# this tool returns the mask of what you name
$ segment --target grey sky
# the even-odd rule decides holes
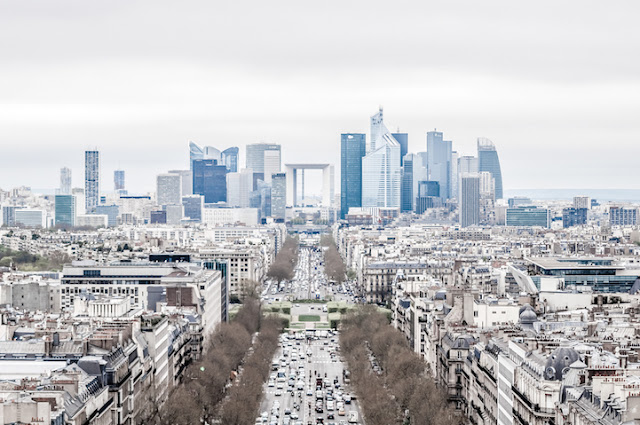
[[[188,140],[223,148],[243,145],[263,140],[283,144],[284,162],[339,162],[339,133],[368,131],[368,118],[383,104],[388,127],[408,132],[411,152],[425,150],[426,131],[437,127],[461,154],[474,154],[476,136],[488,137],[497,145],[502,164],[505,188],[638,188],[636,159],[640,154],[640,30],[638,1],[546,1],[527,4],[511,1],[382,2],[378,1],[270,1],[222,2],[202,1],[0,1],[0,187],[6,189],[22,184],[38,188],[57,187],[59,167],[72,166],[75,186],[82,185],[83,149],[97,146],[102,153],[103,188],[112,190],[112,170],[125,168],[128,188],[137,192],[153,189],[155,174],[171,169],[188,167]]]

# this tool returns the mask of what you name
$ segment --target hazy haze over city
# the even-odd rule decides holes
[[[350,2],[250,1],[245,2],[85,1],[6,1],[0,4],[0,146],[0,187],[6,189],[22,184],[44,189],[57,187],[60,166],[73,167],[75,186],[82,186],[84,149],[96,147],[101,151],[103,188],[112,189],[112,169],[121,168],[127,171],[127,187],[133,192],[153,191],[156,174],[170,169],[188,168],[188,141],[219,147],[240,146],[244,168],[244,145],[261,141],[281,143],[285,162],[339,162],[340,132],[369,132],[369,117],[383,104],[388,127],[409,133],[409,152],[426,150],[426,131],[438,128],[461,154],[474,154],[476,137],[484,136],[494,141],[501,159],[505,188],[639,188],[635,180],[640,144],[640,39],[639,2],[538,2],[526,5],[509,1],[411,2],[354,1]]]

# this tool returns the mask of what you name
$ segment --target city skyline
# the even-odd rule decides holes
[[[24,184],[38,189],[51,185],[63,165],[74,169],[74,186],[80,186],[82,151],[95,145],[103,154],[103,178],[119,168],[127,171],[128,190],[138,193],[153,189],[155,175],[189,161],[183,145],[191,140],[205,145],[241,147],[262,141],[282,144],[284,162],[308,162],[308,146],[327,146],[313,153],[314,161],[338,164],[339,134],[367,130],[366,114],[380,104],[388,111],[389,130],[409,133],[409,153],[421,150],[426,132],[435,128],[445,133],[461,154],[472,154],[477,137],[489,137],[500,151],[505,189],[536,188],[638,188],[638,184],[626,178],[636,170],[633,158],[640,154],[640,125],[636,118],[640,105],[639,59],[628,53],[639,50],[640,37],[632,19],[640,4],[621,1],[614,7],[588,1],[579,12],[569,4],[519,10],[509,2],[415,5],[379,13],[375,3],[354,2],[341,7],[341,14],[327,4],[305,8],[291,1],[281,4],[294,15],[276,13],[279,8],[251,2],[249,17],[245,8],[234,4],[222,11],[203,1],[186,8],[161,7],[147,1],[113,4],[112,9],[63,1],[54,5],[39,3],[38,25],[32,28],[33,8],[17,3],[2,5],[0,34],[13,42],[2,49],[5,66],[0,70],[2,145],[4,150],[0,163],[0,186],[4,189]],[[370,60],[381,47],[394,52],[394,60],[372,68]],[[402,23],[403,31],[392,31],[388,21]],[[615,140],[618,149],[612,151],[602,138]],[[327,34],[326,23],[343,30]],[[117,38],[107,36],[116,25],[120,30]],[[532,164],[543,164],[548,172],[540,173]],[[199,23],[212,15],[215,22]]]

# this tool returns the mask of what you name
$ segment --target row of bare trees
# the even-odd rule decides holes
[[[299,242],[297,238],[288,236],[286,239],[282,247],[276,257],[267,274],[271,279],[276,279],[279,283],[284,280],[289,280],[293,278],[294,274],[294,270],[298,260],[298,250]]]
[[[221,323],[210,337],[201,360],[192,364],[185,372],[183,382],[172,390],[166,402],[161,406],[153,406],[147,414],[147,420],[143,423],[154,424],[173,424],[180,425],[197,424],[203,421],[210,423],[217,417],[221,403],[225,398],[229,384],[243,361],[245,355],[252,345],[252,335],[261,328],[262,321],[260,303],[254,298],[246,300],[238,314],[231,323]]]
[[[321,239],[321,245],[325,247],[324,253],[325,271],[328,277],[332,280],[341,283],[345,280],[346,268],[342,258],[339,253],[332,237],[328,235],[324,235]]]
[[[262,396],[262,385],[268,378],[272,359],[278,346],[278,337],[282,329],[282,323],[278,318],[268,317],[263,320],[259,335],[253,346],[253,352],[246,360],[239,380],[231,389],[228,397],[222,405],[220,417],[220,423],[227,425],[238,425],[253,424],[258,414]]]
[[[404,336],[388,324],[386,316],[378,312],[375,307],[365,306],[346,316],[342,321],[342,329],[340,339],[341,346],[351,372],[351,379],[361,402],[368,425],[410,424],[415,425],[453,425],[459,422],[447,404],[446,393],[436,386],[423,360],[411,350]],[[381,372],[374,373],[369,356],[373,356],[380,367]]]

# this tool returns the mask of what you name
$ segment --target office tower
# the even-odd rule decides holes
[[[503,199],[503,186],[501,170],[499,159],[495,146],[489,139],[485,138],[477,138],[478,160],[478,171],[481,172],[486,171],[492,173],[493,177],[495,180],[495,199]]]
[[[171,170],[167,172],[170,174],[177,174],[181,176],[182,180],[182,195],[184,196],[193,194],[193,174],[192,170]]]
[[[167,215],[166,211],[162,210],[159,210],[155,211],[151,211],[150,214],[150,218],[149,223],[152,224],[167,224]]]
[[[204,197],[200,195],[186,195],[182,197],[182,204],[184,208],[184,217],[189,219],[195,222],[202,222],[202,215],[204,207]]]
[[[71,195],[72,177],[72,173],[71,169],[67,167],[63,167],[60,171],[60,194],[65,195]]]
[[[400,208],[401,200],[401,182],[402,176],[400,164],[400,145],[393,137],[384,124],[383,119],[383,112],[381,108],[378,113],[371,118],[372,139],[371,144],[372,148],[362,160],[362,207],[377,207]]]
[[[157,204],[161,206],[164,205],[180,205],[182,196],[182,187],[181,176],[178,174],[173,174],[168,173],[164,174],[157,175]]]
[[[93,212],[99,203],[100,189],[100,166],[99,153],[96,149],[92,151],[85,151],[85,189],[84,193],[85,197],[85,209],[87,213]]]
[[[459,177],[458,166],[458,159],[459,155],[456,151],[452,151],[450,166],[450,174],[451,190],[450,188],[451,197],[457,199],[459,195],[459,182],[458,175]]]
[[[341,207],[340,218],[344,219],[350,207],[362,207],[362,162],[363,158],[366,154],[366,134],[341,134]]]
[[[460,198],[460,221],[461,227],[466,227],[479,224],[480,222],[480,177],[476,174],[463,174],[461,179]]]
[[[575,226],[583,225],[587,223],[588,215],[588,208],[564,208],[562,212],[563,228],[567,228]]]
[[[638,224],[638,209],[636,208],[617,206],[611,206],[609,210],[609,220],[611,225],[624,226],[630,226]]]
[[[271,216],[276,220],[280,221],[280,220],[284,221],[286,217],[286,173],[277,173],[272,175],[271,202]]]
[[[413,185],[414,179],[413,170],[414,158],[417,155],[410,154],[406,154],[403,160],[402,172],[401,203],[401,212],[410,212],[414,210],[414,190]]]
[[[45,210],[37,209],[25,208],[15,209],[15,225],[20,227],[35,228],[46,228],[46,219],[47,215]]]
[[[480,180],[480,193],[483,198],[489,198],[494,199],[495,193],[495,180],[491,173],[485,171],[478,173]]]
[[[267,173],[277,173],[281,171],[280,160],[281,162],[281,146],[277,144],[258,143],[256,144],[251,144],[246,146],[246,168],[254,170],[255,180],[261,179],[262,180],[267,181]],[[269,159],[269,165],[265,171],[265,159],[267,155]],[[273,152],[264,156],[267,151],[276,151],[277,153]],[[269,182],[271,177],[269,175]]]
[[[217,149],[213,147],[209,146],[200,147],[193,142],[189,142],[190,154],[190,169],[193,170],[193,166],[195,161],[200,160],[215,160],[218,164],[222,164],[222,153]]]
[[[125,174],[124,170],[115,170],[114,173],[114,189],[116,192],[125,190]]]
[[[76,199],[73,195],[70,194],[66,195],[55,195],[55,226],[67,226],[71,227],[75,225],[75,219],[77,214],[76,209]]]
[[[75,203],[76,205],[76,213],[77,215],[86,214],[86,200],[83,188],[72,188],[71,193],[76,199]]]
[[[16,226],[15,214],[16,210],[20,209],[23,207],[13,206],[2,206],[2,225],[8,227],[12,227]]]
[[[416,190],[415,209],[416,214],[422,214],[426,209],[435,208],[441,206],[442,204],[440,197],[440,190],[439,183],[435,181],[429,181],[421,180],[416,183],[417,192]]]
[[[232,172],[227,174],[227,205],[233,207],[243,207],[245,208],[250,206],[250,195],[253,190],[253,171],[249,169],[244,169],[240,172]]]
[[[451,167],[452,145],[450,141],[444,141],[442,132],[435,131],[427,132],[427,170],[430,181],[437,181],[440,186],[440,197],[444,200],[451,198]]]
[[[401,166],[404,165],[404,159],[405,157],[408,153],[408,133],[392,133],[392,135],[400,145],[401,151]]]
[[[166,224],[171,225],[179,225],[183,217],[184,210],[182,204],[174,204],[170,205],[162,205],[162,209],[166,214]]]
[[[508,208],[506,211],[506,226],[515,226],[538,227],[550,228],[550,209],[533,206],[518,206],[520,207]]]
[[[226,166],[229,172],[238,172],[239,151],[239,147],[231,147],[224,150],[221,155],[222,164]]]
[[[514,208],[518,206],[527,206],[532,205],[532,201],[530,198],[526,197],[521,197],[515,196],[517,197],[509,198],[508,201],[508,207],[510,208]]]
[[[478,166],[478,158],[474,156],[460,156],[458,159],[458,174],[460,175],[466,173],[479,173]]]
[[[198,194],[204,196],[206,203],[226,202],[227,197],[226,178],[227,170],[225,165],[218,165],[217,161],[204,159],[206,160],[195,160],[193,164],[193,190],[194,194]]]
[[[265,150],[264,155],[264,179],[265,183],[269,184],[271,183],[272,175],[281,172],[281,154],[280,150]]]
[[[256,182],[255,190],[251,193],[250,208],[255,208],[259,210],[259,216],[263,219],[272,215],[271,189],[271,185],[266,183],[260,179]]]
[[[107,216],[107,226],[112,227],[118,225],[119,209],[119,205],[100,205],[96,207],[95,214]]]
[[[577,209],[591,209],[591,200],[589,196],[575,196],[573,199],[573,207]]]

